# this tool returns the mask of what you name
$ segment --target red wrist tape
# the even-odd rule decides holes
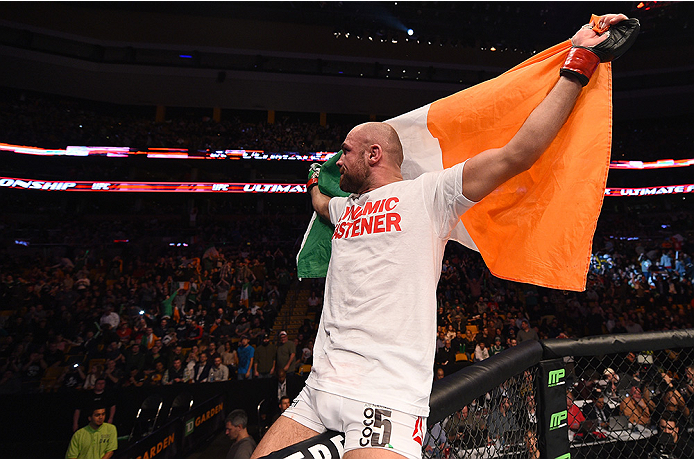
[[[318,184],[318,177],[316,176],[308,180],[307,185],[306,183],[307,189],[307,191],[311,189],[314,186]]]
[[[593,52],[586,48],[574,47],[569,51],[569,53],[560,72],[563,75],[570,74],[578,78],[583,86],[587,85],[591,77],[597,68],[600,62],[600,58]]]

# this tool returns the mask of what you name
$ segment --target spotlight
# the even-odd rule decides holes
[[[411,28],[407,30],[407,35],[409,36],[413,36],[414,34],[413,28],[412,30]]]

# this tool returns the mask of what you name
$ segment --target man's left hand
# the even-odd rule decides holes
[[[624,14],[607,14],[602,16],[594,16],[590,22],[584,26],[572,37],[571,41],[573,46],[590,48],[595,46],[608,38],[610,33],[607,29],[612,25],[628,19]],[[604,31],[599,34],[598,30]]]

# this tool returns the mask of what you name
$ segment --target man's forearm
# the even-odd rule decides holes
[[[501,148],[488,150],[470,159],[463,171],[463,194],[472,201],[479,201],[503,183],[522,172],[526,171],[538,160],[554,139],[570,115],[582,88],[580,82],[574,77],[561,76],[550,92],[531,113],[519,130],[509,142]]]
[[[326,221],[330,221],[328,206],[330,199],[331,198],[321,193],[318,186],[313,186],[309,191],[311,198],[313,207],[317,214]]]
[[[575,78],[562,76],[544,100],[534,109],[521,128],[508,144],[509,154],[513,156],[513,162],[517,164],[521,170],[527,170],[535,163],[552,142],[568,118],[582,89],[580,82]]]

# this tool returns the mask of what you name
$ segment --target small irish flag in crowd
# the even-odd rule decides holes
[[[604,195],[611,150],[612,114],[612,90],[611,63],[603,63],[582,92],[572,114],[549,148],[531,169],[506,182],[463,215],[451,238],[480,253],[491,272],[500,278],[559,289],[581,291],[585,289],[593,237]],[[396,129],[402,141],[405,157],[402,169],[404,179],[411,179],[423,173],[451,167],[485,150],[503,146],[512,138],[535,107],[542,101],[559,77],[559,70],[571,46],[567,41],[536,55],[496,78],[482,83],[387,121]],[[297,257],[299,278],[325,277],[329,260],[332,226],[314,214]],[[334,157],[322,167],[319,182],[320,190],[331,196],[346,195],[338,187],[339,174]]]

